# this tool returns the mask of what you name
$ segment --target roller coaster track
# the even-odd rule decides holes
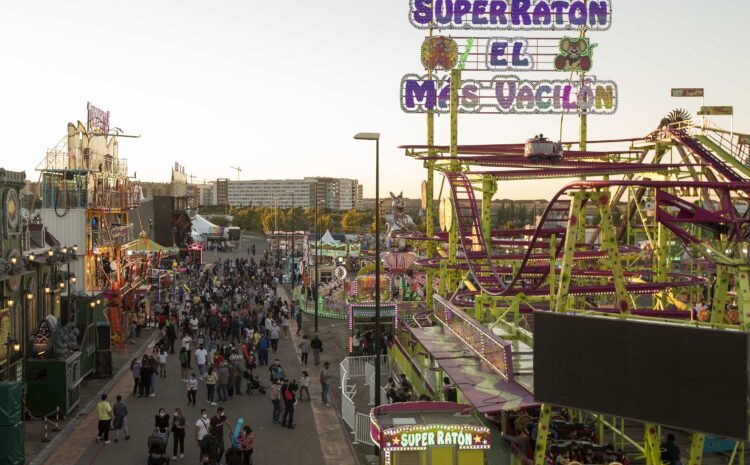
[[[523,258],[509,282],[504,281],[504,271],[495,264],[491,248],[482,232],[481,222],[473,187],[467,175],[461,172],[445,172],[449,182],[457,217],[456,224],[460,238],[459,257],[464,259],[476,283],[485,294],[496,296],[514,295],[521,291],[527,293],[536,291],[546,280],[548,272],[531,266],[533,248],[544,235],[541,231],[549,228],[548,222],[568,222],[568,214],[561,206],[566,205],[561,197],[572,191],[625,187],[660,189],[687,188],[702,188],[715,190],[721,198],[728,198],[731,191],[750,192],[750,182],[651,181],[644,180],[628,181],[580,181],[569,184],[559,191],[545,209],[536,230],[528,244]],[[676,233],[683,242],[700,242],[696,238],[678,229],[677,223],[704,224],[707,219],[736,228],[741,223],[748,223],[747,219],[737,217],[725,208],[716,212],[708,212],[697,207],[683,206],[677,218],[667,214],[657,215],[657,220]],[[664,283],[628,284],[629,291],[634,292],[639,286],[650,292],[673,287],[676,283]],[[606,286],[587,286],[583,289],[570,289],[571,293],[583,290],[593,293],[610,290]],[[522,287],[518,287],[519,281],[530,275],[536,276],[531,283],[525,282]],[[564,240],[562,236],[554,255],[559,258]],[[684,285],[696,284],[688,279]],[[703,148],[699,146],[691,149],[697,151]],[[735,234],[736,239],[746,235]],[[669,199],[664,191],[662,198]]]

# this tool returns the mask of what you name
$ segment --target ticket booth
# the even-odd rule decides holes
[[[490,431],[473,415],[466,413],[472,410],[472,406],[447,402],[410,402],[385,405],[371,409],[371,437],[381,452],[380,465],[485,465],[485,451],[490,449]]]

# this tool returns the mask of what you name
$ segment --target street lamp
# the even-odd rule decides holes
[[[376,237],[375,246],[375,322],[376,326],[375,333],[375,352],[376,356],[375,365],[375,381],[378,385],[375,390],[375,407],[379,406],[381,402],[381,390],[379,386],[381,381],[381,348],[382,344],[380,314],[380,236],[379,195],[379,145],[380,133],[359,133],[354,136],[355,140],[375,141],[376,148],[375,179],[375,233]]]

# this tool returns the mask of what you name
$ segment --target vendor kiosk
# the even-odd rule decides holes
[[[490,449],[490,430],[473,415],[466,413],[472,410],[472,406],[448,402],[409,402],[384,405],[372,409],[370,414],[372,439],[381,452],[380,465],[485,465],[485,451]]]

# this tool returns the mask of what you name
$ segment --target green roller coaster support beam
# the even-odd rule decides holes
[[[549,277],[548,279],[549,283],[550,303],[554,302],[554,292],[556,284],[556,260],[557,238],[557,234],[552,234],[550,238],[550,266]]]
[[[545,465],[547,444],[547,439],[549,430],[551,415],[551,406],[548,404],[542,404],[538,425],[536,445],[534,452],[534,465]]]
[[[644,452],[646,461],[646,465],[662,465],[661,458],[661,446],[658,426],[647,422],[644,426],[644,436],[645,450]]]
[[[492,222],[492,210],[491,205],[492,199],[497,190],[497,183],[491,175],[484,175],[482,179],[482,209],[481,213],[482,229],[483,235],[488,244],[491,244]]]
[[[727,294],[729,287],[730,274],[728,269],[723,266],[717,266],[716,283],[714,291],[711,313],[711,323],[716,324],[721,324],[725,322],[725,307],[727,303]]]
[[[450,167],[452,171],[457,171],[461,168],[458,159],[458,93],[461,83],[461,71],[457,69],[451,70],[450,97],[450,159],[451,157]],[[452,212],[453,218],[449,233],[449,264],[455,264],[457,260],[458,230],[458,205],[453,205]],[[450,270],[447,275],[449,280],[448,285],[448,292],[452,292],[456,289],[457,283],[457,274]]]
[[[439,279],[439,294],[443,297],[447,299],[449,298],[448,293],[447,285],[448,277],[448,271],[447,264],[444,260],[440,262]]]
[[[742,173],[745,177],[750,177],[750,169],[739,160],[726,151],[708,137],[703,135],[698,135],[694,138],[711,150],[724,161],[732,165],[733,168]]]
[[[435,233],[434,228],[435,218],[434,195],[434,161],[429,160],[424,162],[427,170],[426,189],[426,214],[425,219],[426,223],[425,232],[428,238],[433,237]],[[428,310],[433,310],[433,301],[434,289],[432,284],[434,280],[435,272],[434,268],[427,268],[426,275],[426,288],[425,293],[426,303]],[[430,110],[427,114],[427,136],[428,154],[431,158],[435,156],[434,143],[434,112]],[[426,256],[433,257],[436,252],[436,245],[434,241],[428,239],[426,247]]]
[[[583,201],[586,196],[586,192],[577,192],[573,194],[573,199],[570,206],[567,231],[564,244],[564,251],[556,300],[555,311],[560,312],[565,312],[568,307],[568,291],[571,283],[573,259],[578,238],[579,222],[586,222],[582,215],[582,209]]]
[[[601,247],[606,251],[608,256],[607,263],[612,273],[615,289],[616,307],[624,314],[630,314],[631,309],[629,296],[626,289],[616,236],[616,232],[613,224],[610,205],[610,196],[608,192],[601,192],[597,200],[600,214],[600,223]]]
[[[750,271],[750,267],[742,266],[738,268],[738,272],[735,276],[738,309],[740,314],[740,324],[744,331],[750,331],[750,280],[747,279]]]
[[[705,435],[701,433],[694,432],[691,436],[690,451],[689,460],[688,465],[701,465],[702,463]]]

